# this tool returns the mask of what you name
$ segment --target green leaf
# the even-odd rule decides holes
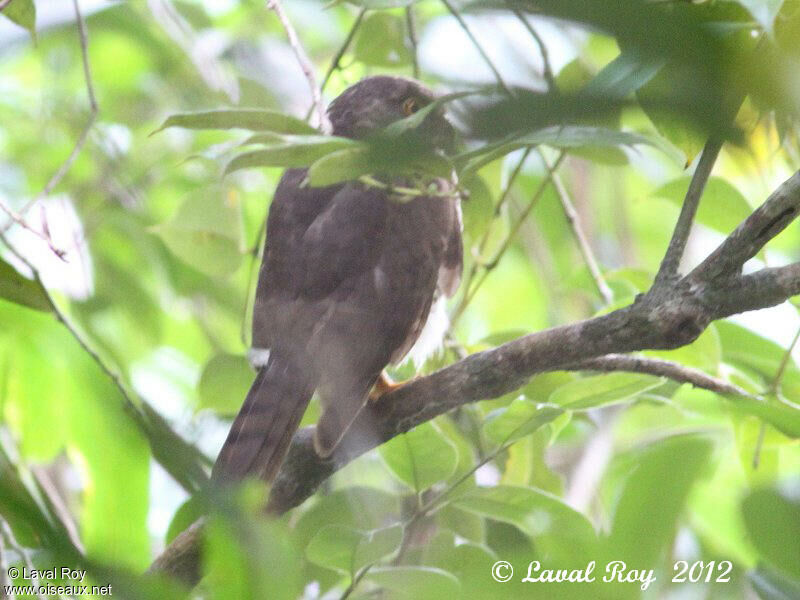
[[[364,18],[358,31],[354,46],[354,54],[358,60],[367,65],[382,67],[396,67],[410,62],[411,54],[405,43],[406,26],[403,17],[387,12],[375,12],[369,14]]]
[[[294,529],[293,539],[299,547],[305,547],[318,532],[327,525],[338,525],[360,530],[378,529],[386,523],[396,519],[400,509],[398,496],[373,488],[351,486],[337,490],[327,495],[319,497],[313,505],[301,514]]]
[[[195,198],[189,198],[182,204],[174,218],[167,222],[152,228],[174,254],[191,266],[207,275],[220,277],[229,276],[237,269],[243,257],[240,250],[241,236],[241,229],[239,221],[238,200],[231,192],[227,198],[223,197],[224,192],[217,187],[202,190]]]
[[[379,448],[379,452],[387,466],[397,479],[416,491],[421,492],[438,482],[446,479],[452,475],[457,465],[458,457],[455,445],[431,423],[427,422],[414,428],[407,433],[397,436]]]
[[[664,110],[664,103],[676,97],[675,90],[686,88],[693,93],[685,100],[689,105],[693,102],[709,104],[712,100],[702,95],[709,92],[702,89],[694,91],[687,79],[695,75],[690,68],[685,73],[680,66],[669,62],[661,68],[647,83],[636,90],[636,95],[640,105],[659,133],[683,152],[686,158],[685,165],[689,165],[705,144],[706,135],[701,130],[697,123],[689,123],[683,114],[677,114],[672,110]],[[693,95],[702,96],[696,99]]]
[[[309,186],[320,187],[355,179],[363,175],[373,172],[382,166],[371,158],[369,149],[358,147],[356,148],[340,150],[326,155],[313,163],[309,169],[307,177]]]
[[[550,395],[549,402],[572,410],[577,410],[590,408],[629,401],[641,394],[662,385],[665,381],[663,378],[633,373],[616,372],[577,379],[566,384],[557,389]]]
[[[643,451],[637,450],[632,472],[623,486],[614,516],[608,541],[608,554],[616,560],[623,560],[643,565],[654,565],[661,551],[670,544],[675,534],[677,522],[693,484],[701,474],[710,456],[713,446],[710,440],[693,435],[671,437],[655,443]]]
[[[319,132],[305,122],[295,117],[274,111],[258,109],[222,109],[200,112],[176,114],[168,117],[160,127],[151,134],[152,135],[170,127],[179,127],[191,129],[246,129],[254,131],[266,131],[284,134],[318,134]]]
[[[749,537],[762,557],[785,574],[800,580],[800,500],[776,489],[764,488],[751,492],[742,503],[742,512]]]
[[[752,209],[743,195],[731,184],[726,180],[720,177],[711,177],[706,185],[697,214],[698,222],[726,235],[732,231],[745,219],[751,214]],[[654,196],[666,199],[680,207],[690,184],[691,176],[684,176],[671,181],[663,185],[653,192]]]
[[[239,409],[255,376],[245,356],[226,354],[218,354],[211,358],[204,368],[198,383],[198,389],[200,401],[200,408],[210,408],[226,414],[235,414]]]
[[[0,297],[15,303],[37,310],[46,312],[52,310],[45,291],[37,281],[31,280],[23,276],[9,264],[0,259]]]
[[[264,521],[252,513],[239,519],[227,521],[215,515],[210,518],[206,527],[203,551],[204,583],[210,598],[226,598],[285,600],[295,600],[303,595],[304,580],[302,571],[303,560],[292,543],[285,521]]]
[[[730,405],[733,410],[758,417],[784,434],[792,438],[800,438],[800,410],[797,406],[783,401],[773,394],[761,399],[735,396],[729,397]]]
[[[346,138],[323,136],[295,136],[296,141],[286,138],[286,142],[242,154],[236,157],[227,164],[224,171],[225,175],[241,169],[257,167],[302,167],[310,165],[321,158],[333,152],[352,147],[358,147],[358,143]]]
[[[403,527],[399,525],[368,531],[362,531],[338,525],[331,525],[321,529],[306,547],[306,559],[318,565],[348,574],[352,577],[364,566],[375,563],[383,558],[392,554],[399,548],[403,535]]]
[[[424,159],[409,158],[399,155],[392,156],[391,152],[387,152],[383,141],[380,148],[359,146],[329,153],[313,163],[308,172],[308,184],[313,187],[320,187],[357,179],[362,175],[377,174],[407,173],[419,170],[434,176],[448,175],[453,167],[446,158],[437,154],[426,154]]]
[[[26,29],[34,40],[36,39],[36,32],[35,28],[36,22],[36,9],[33,0],[12,0],[0,13],[8,19]]]
[[[482,176],[472,174],[461,182],[462,186],[468,191],[467,197],[462,200],[461,204],[463,219],[464,233],[472,240],[477,240],[490,224],[494,215],[494,206],[491,189]]]
[[[494,411],[488,415],[484,430],[487,438],[498,444],[504,444],[512,442],[533,432],[556,418],[564,412],[563,408],[552,405],[538,404],[520,395],[512,401],[508,406]]]
[[[724,361],[757,373],[763,378],[765,384],[771,384],[775,377],[787,351],[778,344],[742,326],[726,321],[722,321],[715,324],[722,344],[722,356]],[[781,394],[796,404],[800,403],[800,372],[794,359],[790,358],[784,369],[780,387]]]
[[[164,543],[169,544],[180,534],[190,526],[198,519],[204,516],[208,510],[208,505],[200,495],[194,495],[188,499],[176,510],[168,527]]]
[[[657,140],[639,134],[592,126],[552,126],[521,136],[486,145],[479,149],[464,153],[457,157],[457,162],[463,165],[461,172],[462,177],[479,169],[484,165],[519,148],[546,145],[567,150],[585,147],[611,147],[632,146],[644,144],[663,148]]]
[[[480,487],[470,490],[453,501],[454,506],[482,516],[513,525],[529,536],[533,537],[538,547],[540,543],[543,550],[553,552],[560,558],[573,557],[582,553],[590,553],[596,541],[594,529],[585,517],[552,495],[532,488],[502,485],[494,487]]]
[[[596,95],[602,97],[612,97],[625,98],[640,88],[653,78],[664,64],[665,60],[660,57],[650,57],[646,59],[633,51],[625,51],[608,64],[583,88],[582,93],[589,95]]]
[[[441,569],[419,566],[402,566],[398,567],[380,567],[371,569],[365,576],[365,580],[394,592],[398,597],[410,600],[440,600],[444,598],[458,598],[460,591],[460,583],[454,575]]]

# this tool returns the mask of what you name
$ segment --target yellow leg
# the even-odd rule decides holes
[[[377,402],[381,397],[406,384],[406,381],[400,382],[395,382],[387,375],[385,371],[382,371],[378,378],[369,395],[369,402]]]

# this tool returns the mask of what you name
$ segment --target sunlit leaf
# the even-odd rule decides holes
[[[741,222],[749,216],[752,210],[747,200],[732,184],[720,177],[711,177],[707,183],[698,208],[697,217],[698,222],[726,235],[733,231]],[[685,176],[668,182],[653,192],[654,196],[666,199],[678,206],[682,205],[691,177]]]

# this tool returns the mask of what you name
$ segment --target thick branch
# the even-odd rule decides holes
[[[690,274],[693,279],[707,281],[723,275],[736,274],[740,272],[744,263],[758,253],[769,240],[773,238],[790,224],[800,212],[800,171],[778,187],[761,206],[757,209],[712,253]]]
[[[695,277],[695,273],[637,298],[633,304],[608,314],[524,336],[494,349],[471,355],[439,371],[411,382],[385,395],[376,403],[368,404],[345,436],[331,459],[321,460],[313,448],[313,427],[306,427],[296,433],[284,463],[273,484],[268,509],[274,513],[282,513],[301,503],[313,494],[322,481],[349,462],[378,445],[458,406],[481,400],[495,398],[517,389],[535,374],[556,369],[630,370],[658,374],[722,393],[743,394],[738,388],[697,371],[662,361],[618,355],[646,349],[673,349],[692,342],[714,320],[742,312],[776,305],[800,292],[800,262],[783,267],[765,269],[745,276],[720,269],[723,276],[710,279]],[[800,205],[800,175],[795,175],[784,183],[709,259],[726,247],[739,256],[746,256],[755,246],[740,240],[757,240],[758,248],[784,228],[797,212],[785,213],[787,207]],[[190,582],[196,581],[197,571],[196,560],[202,528],[199,522],[178,538],[153,565],[153,570],[190,574]]]

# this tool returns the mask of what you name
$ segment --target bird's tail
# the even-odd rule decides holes
[[[314,390],[307,370],[273,352],[266,366],[259,371],[233,424],[212,471],[212,481],[236,481],[248,476],[257,477],[270,482],[277,473]]]

